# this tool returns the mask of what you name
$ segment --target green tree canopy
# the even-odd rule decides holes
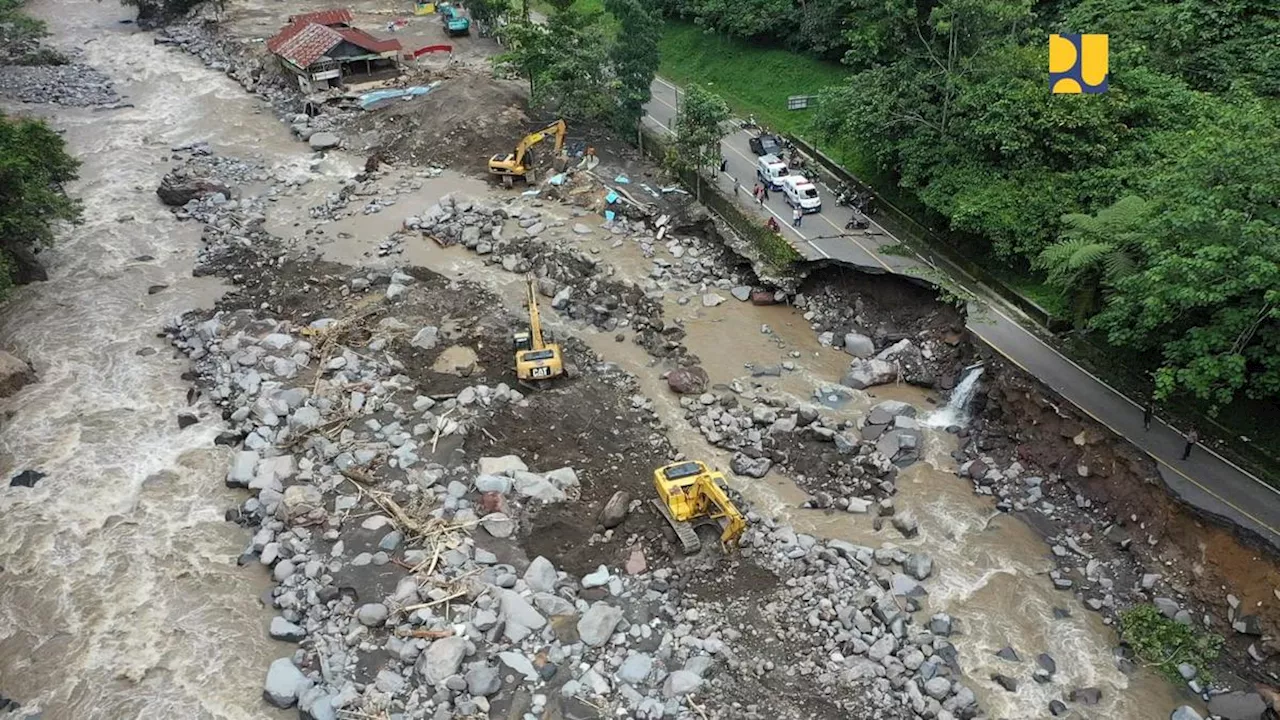
[[[62,185],[75,178],[79,163],[66,153],[63,139],[40,120],[0,116],[0,290],[8,288],[16,271],[29,257],[32,250],[52,243],[56,224],[60,221],[77,221],[80,216],[80,204],[62,192]]]

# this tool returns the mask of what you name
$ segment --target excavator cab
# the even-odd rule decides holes
[[[527,281],[529,328],[518,330],[512,334],[517,378],[523,382],[552,379],[563,374],[564,370],[562,353],[560,347],[552,342],[549,334],[544,334],[541,325],[534,280],[528,277]]]
[[[696,525],[713,524],[721,531],[720,537],[722,548],[726,553],[735,549],[746,527],[745,518],[730,499],[722,486],[724,479],[723,474],[712,470],[702,461],[687,461],[660,467],[654,471],[654,482],[658,498],[652,501],[655,507],[673,529],[686,555],[697,554],[701,548],[701,541],[695,530]]]

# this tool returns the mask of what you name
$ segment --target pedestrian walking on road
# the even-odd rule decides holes
[[[727,164],[727,160],[722,157],[720,164],[720,172],[722,173],[726,172]]]
[[[769,201],[768,183],[766,183],[762,185],[761,198],[762,204]]]
[[[1149,431],[1154,414],[1155,402],[1155,397],[1149,398],[1144,406],[1143,413],[1144,430]]]
[[[759,183],[756,183],[753,187],[752,196],[759,204],[763,204],[761,197],[761,187]]]
[[[735,198],[737,197],[740,187],[740,183],[736,176],[733,180],[733,190]]]
[[[1193,425],[1186,433],[1184,437],[1186,443],[1184,449],[1181,459],[1185,461],[1189,458],[1193,448],[1199,441],[1199,435],[1197,430]]]
[[[799,208],[793,210],[793,227],[799,227],[801,226],[803,214]]]

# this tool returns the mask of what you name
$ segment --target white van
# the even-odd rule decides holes
[[[787,204],[793,207],[797,207],[806,213],[815,213],[821,210],[822,203],[816,186],[802,175],[788,175],[782,179],[782,189]]]
[[[758,180],[769,188],[775,190],[782,190],[782,178],[788,175],[788,166],[775,155],[768,154],[758,157],[756,172]]]

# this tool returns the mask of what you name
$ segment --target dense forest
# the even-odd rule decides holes
[[[943,0],[936,2],[901,0],[660,0],[664,12],[715,33],[840,61],[849,69],[849,81],[824,91],[814,127],[820,135],[856,145],[928,209],[947,219],[952,230],[981,240],[992,258],[1043,273],[1067,297],[1073,319],[1123,352],[1150,359],[1160,394],[1190,393],[1215,409],[1238,397],[1280,397],[1280,49],[1280,0],[1184,0],[1159,4],[1127,0]],[[1110,41],[1109,91],[1094,95],[1051,95],[1048,91],[1048,34],[1056,32],[1107,33]]]

